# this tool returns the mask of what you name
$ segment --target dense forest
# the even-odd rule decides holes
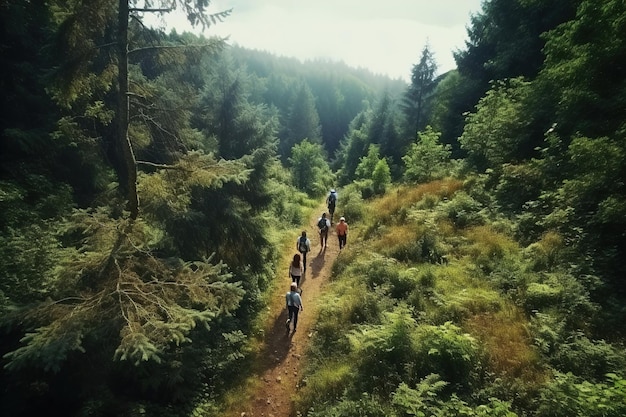
[[[340,188],[339,208],[359,234],[337,259],[310,344],[295,407],[304,416],[452,416],[623,417],[626,413],[626,102],[626,3],[622,0],[486,0],[468,25],[466,46],[455,52],[456,69],[440,75],[430,47],[399,46],[416,57],[409,84],[334,62],[305,62],[229,45],[226,40],[160,30],[144,24],[146,16],[178,6],[195,26],[210,27],[231,16],[231,10],[208,13],[209,0],[60,0],[38,1],[1,1],[0,228],[0,409],[2,416],[217,416],[246,374],[286,240],[291,242],[330,188]]]

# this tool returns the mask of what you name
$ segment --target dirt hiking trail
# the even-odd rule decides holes
[[[322,292],[324,284],[329,280],[332,265],[339,253],[338,242],[335,229],[337,217],[329,230],[327,247],[321,247],[317,225],[317,220],[325,207],[321,206],[310,219],[305,229],[311,242],[311,250],[307,256],[306,272],[301,281],[303,310],[298,317],[298,328],[296,332],[286,330],[287,311],[285,307],[285,295],[289,290],[291,279],[286,271],[277,271],[278,280],[284,279],[284,285],[280,285],[276,293],[269,304],[271,311],[266,329],[264,344],[260,354],[256,359],[258,368],[251,378],[257,380],[249,398],[242,398],[240,404],[229,407],[232,411],[225,415],[235,417],[296,417],[292,399],[298,388],[298,384],[301,380],[301,371],[304,352],[312,336],[314,324],[318,311],[318,300]],[[296,253],[296,241],[299,235],[293,235],[290,258]]]

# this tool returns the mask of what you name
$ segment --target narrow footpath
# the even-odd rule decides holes
[[[307,257],[306,273],[301,280],[303,310],[299,315],[297,332],[287,332],[285,325],[287,314],[285,307],[285,295],[291,283],[287,270],[277,272],[279,278],[284,275],[284,283],[270,303],[272,310],[266,332],[265,344],[261,354],[257,359],[259,363],[257,376],[258,382],[250,398],[244,399],[229,416],[236,417],[295,417],[292,400],[301,379],[300,371],[304,353],[312,335],[314,323],[318,310],[318,299],[322,292],[324,284],[329,280],[332,265],[339,253],[338,242],[333,223],[329,232],[328,244],[326,248],[321,247],[316,225],[323,208],[309,220],[309,225],[305,229],[311,242],[311,251]],[[300,234],[293,236],[292,255],[296,253],[296,240]]]

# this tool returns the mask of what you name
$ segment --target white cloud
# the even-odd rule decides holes
[[[233,13],[225,21],[210,28],[204,35],[229,36],[229,42],[248,48],[264,50],[280,55],[297,57],[302,60],[321,58],[343,61],[350,66],[367,68],[374,72],[408,80],[413,65],[418,62],[424,45],[428,42],[438,64],[440,73],[455,68],[452,52],[463,47],[471,14],[480,11],[481,0],[390,0],[375,2],[360,0],[318,0],[314,2],[305,2],[301,0],[217,0],[212,3],[211,10],[215,11],[233,8]],[[168,25],[180,30],[191,30],[184,22],[184,18],[167,16]]]

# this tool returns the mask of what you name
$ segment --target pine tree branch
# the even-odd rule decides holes
[[[173,8],[153,8],[155,9],[149,8],[129,8],[129,12],[153,13],[167,13],[171,12],[175,9]]]
[[[135,162],[139,165],[143,165],[152,167],[156,168],[174,170],[181,170],[187,172],[194,172],[194,170],[192,169],[187,169],[182,167],[178,165],[174,166],[175,165],[156,164],[151,162],[139,160]]]
[[[158,50],[176,49],[185,48],[199,48],[216,47],[216,43],[206,43],[204,44],[180,45],[158,45],[133,49],[128,51],[128,55],[131,56],[135,54],[147,51]],[[219,42],[226,41],[228,37],[219,38]]]

